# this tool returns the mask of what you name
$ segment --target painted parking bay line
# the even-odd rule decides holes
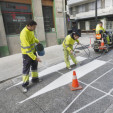
[[[49,67],[44,70],[40,72],[39,73],[40,78],[41,77],[45,76],[54,72],[56,72],[60,70],[65,68],[66,66],[65,62],[64,62],[57,64],[53,66]],[[86,60],[87,58],[79,56],[77,58],[78,63],[79,62]],[[11,88],[19,85],[23,83],[22,81],[18,83],[14,85],[13,85],[6,89],[7,90]],[[70,64],[72,65],[75,64],[71,61],[73,60],[70,60]],[[31,76],[30,79],[31,81]]]
[[[65,74],[64,74],[60,77],[51,83],[49,84],[45,87],[40,90],[32,95],[26,99],[18,103],[22,103],[28,100],[40,95],[55,89],[65,85],[71,82],[72,80],[72,72],[75,70],[73,70],[69,72]],[[92,71],[100,67],[101,66],[105,65],[107,63],[105,61],[95,60],[91,62],[84,65],[80,67],[76,68],[76,71],[78,79],[82,77]]]

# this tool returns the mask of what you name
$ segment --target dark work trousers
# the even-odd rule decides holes
[[[23,54],[23,84],[22,84],[23,87],[26,87],[27,85],[29,85],[29,72],[30,72],[30,67],[32,72],[36,72],[37,73],[37,66],[38,66],[38,62],[36,60],[33,60],[27,55],[26,54]],[[36,54],[35,55],[36,55]],[[37,74],[38,75],[38,74]],[[38,76],[37,77],[38,77]]]

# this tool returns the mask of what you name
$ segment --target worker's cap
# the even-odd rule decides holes
[[[81,36],[79,32],[77,30],[76,32],[72,32],[72,35],[75,35],[80,37]]]

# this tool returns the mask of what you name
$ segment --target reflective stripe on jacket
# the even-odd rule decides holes
[[[79,43],[79,40],[75,40],[69,35],[67,36],[66,37],[63,42],[63,47],[69,51],[73,50],[73,46],[75,42],[75,41]]]
[[[99,34],[99,32],[101,29],[104,33],[105,31],[105,29],[98,24],[96,27],[96,34]]]
[[[21,31],[20,36],[21,46],[21,50],[22,54],[27,54],[31,59],[35,60],[36,59],[36,55],[34,55],[35,51],[35,43],[39,43],[39,41],[34,35],[34,31],[31,31],[26,28],[28,27],[26,27]]]

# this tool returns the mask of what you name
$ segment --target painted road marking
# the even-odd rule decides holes
[[[40,72],[39,73],[40,77],[41,77],[45,76],[54,72],[56,72],[60,70],[65,68],[66,66],[65,62],[61,62],[63,63],[60,63],[56,65],[50,67]],[[88,58],[78,56],[77,59],[78,63],[79,62],[86,60]],[[9,90],[11,88],[19,85],[22,84],[22,81],[18,83],[14,85],[13,85],[10,87],[5,90]],[[71,59],[70,61],[70,65],[74,64]],[[31,81],[31,76],[30,79]]]
[[[65,113],[69,108],[77,99],[89,86],[104,76],[108,73],[113,70],[113,68],[109,70],[105,73],[100,76],[89,84],[85,87],[75,99],[66,107],[62,113]],[[106,93],[107,96],[109,93]],[[84,106],[83,108],[85,108]],[[110,92],[111,92],[111,91],[110,90]],[[103,97],[104,99],[104,96]],[[101,98],[100,97],[100,99],[101,99]],[[96,103],[96,100],[95,101]],[[88,105],[89,105],[89,104],[88,103]],[[87,106],[87,105],[86,104],[86,106]],[[82,108],[81,107],[81,109],[82,109]]]
[[[113,95],[111,95],[111,93],[113,90],[112,88],[108,93],[107,93],[99,89],[92,86],[88,86],[91,87],[101,92],[105,93],[106,94],[101,97],[95,100],[90,103],[89,103],[86,105],[75,111],[72,113],[77,113],[82,110],[95,103],[98,101],[99,101],[104,98],[108,96],[109,96],[113,97]]]
[[[79,82],[80,82],[85,85],[87,85],[85,86],[89,85],[89,87],[90,87],[101,92],[105,94],[108,94],[108,93],[102,90],[90,85],[85,83],[79,80]],[[109,97],[110,96],[113,97],[113,95],[111,95],[111,93],[113,90],[112,88],[109,92]]]
[[[72,80],[72,74],[74,70],[73,70],[69,72],[65,74],[64,74],[60,77],[48,85],[32,95],[26,99],[18,103],[22,103],[28,100],[40,95],[55,89],[65,85],[71,82]],[[96,69],[105,64],[107,63],[105,61],[95,60],[91,62],[80,67],[76,68],[76,72],[78,77],[78,79],[82,77],[92,71]]]
[[[101,97],[88,104],[85,106],[74,112],[72,113],[77,113],[83,109],[84,109],[89,106],[102,99],[108,96],[106,95],[105,95]]]

